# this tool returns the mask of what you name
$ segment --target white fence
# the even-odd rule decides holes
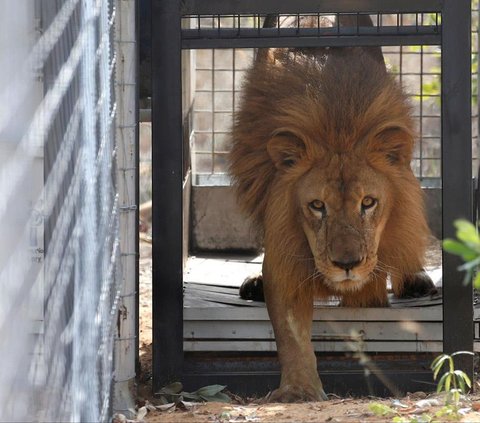
[[[2,238],[0,252],[0,421],[108,421],[112,411],[112,391],[120,373],[122,383],[133,378],[134,355],[126,358],[118,347],[125,342],[125,327],[132,327],[132,323],[119,326],[119,311],[128,306],[130,319],[135,319],[134,302],[126,299],[136,294],[127,287],[121,264],[128,265],[122,258],[135,252],[135,244],[128,241],[135,231],[120,235],[121,213],[135,216],[135,180],[125,199],[124,178],[124,158],[117,164],[119,150],[126,147],[117,144],[116,118],[119,101],[115,101],[116,58],[123,47],[115,42],[117,21],[123,7],[113,0],[53,0],[43,1],[17,0],[2,3],[0,18],[0,191],[1,198],[0,217]],[[135,133],[123,139],[134,146]],[[115,369],[115,362],[121,359],[125,367]],[[136,343],[134,331],[126,342]],[[130,404],[125,397],[119,407]],[[135,225],[135,219],[129,218],[129,225]]]

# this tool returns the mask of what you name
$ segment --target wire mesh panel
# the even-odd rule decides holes
[[[0,18],[0,61],[2,68],[0,79],[0,149],[1,153],[0,192],[4,201],[0,211],[4,247],[0,255],[0,357],[2,361],[0,368],[0,421],[108,421],[111,409],[110,397],[113,369],[113,352],[119,292],[119,241],[117,191],[114,175],[115,153],[114,123],[115,109],[113,84],[115,64],[113,41],[114,1],[75,0],[34,2],[22,0],[6,3]]]
[[[327,44],[337,37],[356,36],[356,43],[359,38],[380,36],[384,45],[390,43],[386,35],[405,35],[404,42],[411,45],[387,45],[382,48],[388,70],[398,78],[410,98],[417,127],[417,142],[412,165],[413,171],[425,187],[441,187],[441,49],[439,45],[427,45],[432,42],[439,44],[440,38],[425,38],[426,33],[434,36],[441,33],[441,13],[416,13],[378,14],[369,15],[375,26],[369,27],[359,25],[362,15],[358,13],[332,14],[312,14],[282,15],[274,18],[273,28],[265,28],[268,17],[264,15],[209,15],[183,16],[183,23],[190,28],[184,31],[187,44],[204,43],[217,36],[216,42],[227,39],[240,40],[244,43],[251,39],[259,44],[259,39],[277,37],[282,41],[289,37],[304,38],[320,35]],[[199,49],[191,52],[194,58],[196,87],[193,114],[193,159],[194,183],[201,185],[229,185],[226,157],[229,150],[229,134],[240,95],[244,73],[252,64],[257,49],[249,48],[223,49]],[[472,114],[474,173],[478,166],[476,141],[477,137],[476,77],[477,69],[478,0],[472,3],[472,52],[473,110]],[[354,23],[352,27],[339,26],[340,17],[346,17]],[[423,37],[421,45],[413,45],[411,39],[420,33]]]
[[[153,0],[152,5],[152,21],[161,24],[152,26],[152,111],[153,205],[157,212],[153,217],[153,338],[153,385],[156,390],[175,376],[193,384],[210,377],[227,382],[231,386],[232,380],[258,392],[270,389],[268,379],[274,374],[260,362],[245,359],[246,367],[222,356],[209,355],[202,368],[202,357],[196,354],[184,354],[183,335],[183,298],[181,261],[178,253],[182,247],[182,214],[180,210],[182,178],[180,165],[182,161],[180,107],[181,92],[180,65],[181,49],[211,49],[314,48],[379,46],[413,48],[409,50],[384,50],[387,55],[422,57],[421,62],[438,59],[441,67],[441,92],[424,90],[425,82],[412,70],[413,75],[405,75],[406,63],[399,59],[398,67],[402,67],[402,82],[413,87],[409,94],[421,103],[422,116],[433,121],[417,122],[424,140],[440,138],[437,121],[441,121],[442,228],[444,236],[454,236],[450,223],[460,215],[470,218],[472,210],[471,149],[470,67],[469,24],[471,13],[470,0],[426,0],[419,2],[412,0],[368,0],[356,2],[332,0],[259,1],[191,0]],[[459,262],[453,257],[443,256],[443,351],[472,350],[473,311],[471,286],[462,285],[457,269]],[[330,15],[346,14],[357,23],[324,28],[317,24],[304,29],[264,25],[262,21],[271,14],[310,15],[313,10]],[[214,147],[222,129],[214,127],[215,81],[213,76],[211,86],[204,86],[207,107],[204,122],[210,121],[211,128],[201,128],[212,140],[201,153],[212,154],[211,162],[204,167],[216,171],[215,155],[223,151]],[[358,24],[362,15],[373,11],[378,16],[393,19],[393,24],[381,21],[368,28]],[[240,14],[260,19],[260,23],[247,27],[233,23]],[[406,370],[396,361],[392,366],[391,377],[401,379]],[[436,95],[441,100],[439,109],[428,111],[425,99],[433,100]],[[354,378],[353,372],[340,373],[336,367],[331,379]],[[437,174],[424,165],[418,169],[424,179]],[[473,373],[472,359],[468,359],[459,365],[469,374]],[[161,207],[167,196],[173,199],[171,208]],[[417,151],[417,160],[421,160],[420,154],[433,161],[437,160],[437,155],[428,156]],[[420,381],[432,378],[426,373],[416,375]],[[161,45],[166,33],[171,34],[168,45]],[[429,76],[435,85],[436,70],[432,69]],[[415,52],[415,46],[423,46],[423,56]],[[414,16],[410,23],[401,20],[408,15]],[[429,50],[431,46],[441,46],[441,56],[436,49]],[[228,17],[231,23],[222,24],[222,16]],[[212,73],[216,64],[210,64],[209,69],[201,68]],[[228,90],[234,92],[234,81],[230,81]],[[405,388],[412,385],[410,380],[401,383]],[[201,320],[214,320],[206,313]],[[202,29],[202,18],[212,19],[204,24]],[[192,22],[192,18],[201,24],[199,28]],[[408,368],[414,364],[409,357]],[[222,368],[215,365],[226,361]],[[425,21],[433,14],[433,21]],[[220,109],[219,113],[227,113],[226,109]],[[393,62],[390,70],[395,71]]]

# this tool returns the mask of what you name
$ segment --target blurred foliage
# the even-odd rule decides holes
[[[472,108],[476,108],[478,101],[477,92],[478,94],[478,52],[479,48],[478,41],[475,36],[472,39],[471,65],[472,79]],[[422,83],[422,93],[425,95],[439,95],[441,91],[441,80],[439,75],[433,75],[429,80]],[[478,35],[479,15],[479,0],[472,0],[471,5],[472,13],[471,24],[473,33]],[[432,73],[441,73],[440,62],[441,53],[439,48],[438,52],[433,53],[433,56],[438,59],[438,64],[428,69],[424,69],[425,75]],[[435,13],[427,13],[423,15],[423,25],[435,25],[437,17]],[[408,52],[417,53],[422,53],[423,49],[422,46],[411,46],[405,47]],[[440,105],[441,99],[436,97],[436,102]],[[441,14],[438,17],[438,24],[441,24]],[[415,100],[419,101],[421,96],[416,96]]]
[[[473,284],[476,289],[480,289],[480,272],[477,271],[480,264],[480,238],[476,227],[470,222],[460,218],[453,223],[456,228],[456,240],[447,238],[443,242],[443,249],[448,252],[455,255],[460,256],[465,263],[457,269],[461,271],[465,271],[464,283],[467,285],[474,276],[474,280]]]

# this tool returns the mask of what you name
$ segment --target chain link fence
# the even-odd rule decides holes
[[[0,249],[0,359],[0,421],[109,421],[112,411],[112,391],[119,371],[115,369],[115,343],[122,335],[118,321],[125,304],[124,278],[121,263],[124,252],[121,245],[120,224],[124,204],[129,202],[135,217],[135,189],[130,189],[130,198],[125,200],[118,175],[117,152],[125,146],[117,144],[116,117],[119,106],[115,94],[117,50],[115,27],[119,16],[116,0],[19,0],[4,3],[0,20],[0,174],[2,245]]]

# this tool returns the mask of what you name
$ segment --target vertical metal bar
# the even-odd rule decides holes
[[[216,140],[215,123],[215,86],[216,64],[215,57],[217,49],[212,49],[212,60],[211,64],[212,68],[211,75],[211,90],[212,88],[211,97],[212,95],[211,102],[211,138],[212,136],[211,145],[211,170],[210,174],[213,175],[215,172],[215,144]]]
[[[179,0],[152,0],[152,55],[152,103],[152,180],[153,290],[153,386],[154,392],[168,382],[181,379],[183,364],[183,327],[182,222],[182,133],[181,50],[181,20]]]
[[[442,20],[442,125],[442,183],[443,237],[454,237],[453,221],[461,217],[472,220],[472,176],[471,161],[472,157],[471,140],[471,87],[470,83],[471,67],[470,47],[471,41],[471,27],[470,0],[446,0],[444,4]],[[461,261],[452,255],[443,253],[443,346],[446,353],[462,350],[473,351],[473,295],[471,283],[466,286],[462,284],[463,276],[457,269]],[[459,356],[457,365],[469,374],[473,375],[473,359],[469,356]]]
[[[423,159],[424,161],[423,154],[423,113],[423,71],[424,73],[423,65],[423,61],[424,57],[423,52],[423,46],[420,46],[420,107],[420,121],[418,127],[420,146],[418,153],[419,159],[419,177],[420,181],[424,181],[423,168]]]
[[[423,112],[423,103],[424,99],[423,94],[423,88],[424,66],[424,48],[423,44],[420,48],[420,88],[419,121],[419,174],[419,178],[421,182],[424,178],[423,165],[424,161],[423,152],[424,143],[423,126],[423,119],[424,121]],[[416,25],[418,29],[418,12],[416,15]],[[421,25],[423,25],[423,14],[421,14]]]
[[[140,127],[139,122],[139,110],[140,84],[137,84],[135,88],[135,120],[136,124],[135,131],[135,158],[136,168],[134,177],[136,182],[135,197],[135,204],[140,205],[140,192],[139,188],[140,174],[140,135],[139,131]],[[140,335],[139,318],[140,320],[139,306],[140,308],[139,299],[140,286],[139,267],[139,254],[137,254],[135,258],[135,286],[136,292],[135,299],[136,327],[135,325],[136,340],[135,365],[136,375],[140,374],[139,343]],[[139,43],[140,37],[140,7],[139,2],[135,2],[134,9],[135,19],[135,75],[140,75]],[[139,242],[140,242],[138,229],[135,232],[135,251],[139,252]],[[139,208],[138,206],[135,215],[135,222],[139,222]]]
[[[477,135],[475,140],[476,144],[476,155],[475,160],[476,166],[475,175],[476,177],[474,201],[474,220],[478,225],[478,220],[480,216],[479,211],[479,192],[480,170],[480,82],[480,69],[478,65],[478,62],[480,58],[480,3],[477,2],[477,8],[475,11],[477,20],[475,29],[477,36],[477,42],[475,46],[476,51],[477,63],[477,72],[476,76],[477,80],[477,89],[475,94],[477,97],[476,120],[477,132],[476,130]]]
[[[237,75],[236,72],[236,49],[233,49],[232,66],[232,117],[236,116],[235,115],[235,83]]]
[[[114,410],[132,418],[131,409],[135,404],[132,394],[136,373],[135,363],[138,349],[138,238],[138,179],[139,156],[138,142],[137,89],[138,91],[136,68],[129,64],[136,63],[137,46],[135,14],[138,2],[134,0],[115,0],[115,34],[116,56],[124,58],[116,63],[115,79],[116,87],[116,126],[118,175],[117,179],[118,201],[122,211],[119,216],[121,265],[122,269],[122,276],[117,327],[118,337],[115,348],[115,365]]]

